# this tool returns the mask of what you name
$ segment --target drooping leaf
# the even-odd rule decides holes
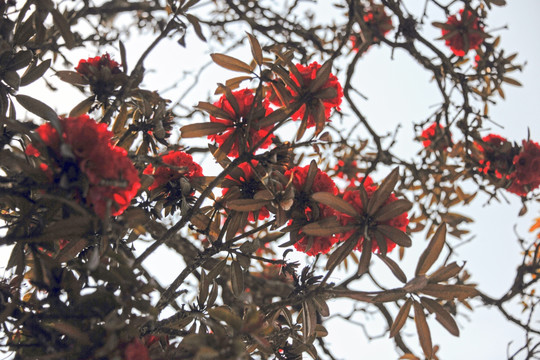
[[[422,254],[419,259],[415,273],[417,275],[424,275],[428,271],[439,256],[444,246],[446,237],[446,224],[442,223],[437,229],[426,249]]]

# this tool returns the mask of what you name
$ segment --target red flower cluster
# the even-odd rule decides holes
[[[464,56],[470,50],[477,49],[483,41],[485,34],[483,28],[476,14],[469,10],[465,11],[463,9],[459,11],[459,15],[453,15],[449,17],[446,23],[446,26],[442,28],[442,33],[443,37],[446,41],[446,45],[449,46],[453,53],[457,56]]]
[[[225,94],[213,105],[225,111],[230,116],[227,118],[218,118],[210,116],[212,122],[220,123],[226,125],[228,129],[222,133],[209,135],[208,139],[215,141],[226,154],[231,157],[238,157],[240,152],[248,151],[253,152],[259,148],[267,148],[272,144],[273,134],[268,135],[272,129],[272,126],[257,129],[257,122],[272,112],[268,106],[268,102],[265,98],[260,105],[254,103],[255,96],[250,89],[244,89],[232,92],[237,104],[231,104]]]
[[[444,150],[451,146],[452,146],[452,140],[445,136],[444,130],[444,126],[440,124],[434,123],[427,128],[422,132],[421,137],[422,143],[425,148],[431,148],[440,150]]]
[[[289,178],[292,176],[292,182],[296,191],[295,198],[295,208],[299,209],[299,212],[293,211],[293,219],[290,225],[300,222],[304,225],[310,222],[324,219],[336,215],[335,210],[328,206],[322,204],[318,204],[318,209],[314,208],[310,197],[313,193],[320,192],[328,192],[337,195],[338,190],[333,180],[324,172],[318,169],[314,178],[313,183],[310,189],[305,188],[310,165],[302,167],[296,167],[285,172],[285,176]],[[336,236],[314,236],[308,235],[299,230],[297,237],[298,241],[293,245],[297,250],[306,253],[307,255],[314,256],[321,253],[325,255],[338,240]]]
[[[498,135],[490,134],[482,139],[482,144],[475,143],[477,148],[482,154],[483,158],[478,160],[480,172],[492,176],[496,179],[501,179],[504,185],[509,192],[522,196],[535,189],[540,186],[540,146],[535,141],[522,141],[522,147],[514,146],[504,138]]]
[[[292,120],[301,120],[307,115],[307,129],[316,126],[315,118],[319,106],[323,106],[326,121],[328,122],[333,108],[340,110],[343,94],[343,90],[336,76],[331,73],[326,82],[318,89],[314,93],[310,89],[310,84],[316,79],[318,70],[322,67],[318,62],[313,62],[307,66],[298,63],[296,67],[302,78],[298,79],[292,71],[289,75],[299,88],[299,92],[287,85],[287,89],[292,95],[291,103],[302,103],[301,108],[291,116]],[[271,102],[275,105],[279,106],[283,105],[277,96],[269,96]]]
[[[380,40],[380,38],[386,36],[393,28],[392,20],[390,16],[388,16],[384,10],[384,5],[372,5],[366,9],[364,14],[363,19],[365,23],[370,30],[372,34],[372,42],[377,44]],[[363,37],[359,36],[351,35],[352,46],[354,51],[358,51],[359,45],[359,41],[361,41]]]
[[[525,196],[530,191],[534,190],[540,186],[540,147],[538,143],[528,140],[530,141],[523,141],[523,145],[519,154],[515,156],[513,160],[514,170],[510,177],[513,182],[507,190],[521,196]]]
[[[121,72],[119,63],[111,59],[109,53],[104,54],[104,55],[86,59],[80,59],[78,66],[74,69],[81,75],[89,78],[93,75],[95,75],[103,69],[108,69],[111,74],[116,74]]]
[[[372,240],[372,252],[380,252],[379,246],[377,242],[370,227],[375,227],[378,225],[389,225],[405,233],[409,221],[407,212],[405,212],[388,220],[371,224],[358,224],[364,226],[368,226],[368,233]],[[354,189],[346,190],[343,196],[344,200],[351,204],[360,215],[365,214],[364,205],[361,199],[360,190]],[[368,176],[363,183],[369,200],[378,188]],[[353,218],[346,214],[338,213],[338,219],[342,225],[348,225],[352,223],[356,223],[357,219]],[[354,229],[339,235],[339,241],[345,241],[358,229]],[[396,244],[388,238],[386,238],[387,253],[395,248]],[[393,192],[384,203],[383,206],[384,206],[398,200]],[[358,243],[355,249],[361,251],[363,246],[364,236],[360,236]]]
[[[480,166],[478,167],[479,171],[487,175],[491,175],[498,179],[507,178],[511,170],[513,160],[515,151],[511,143],[505,138],[494,134],[490,134],[482,138],[482,144],[476,143],[475,144],[478,149],[482,154],[483,158],[478,160]]]
[[[54,151],[56,159],[61,162],[67,160],[62,149],[62,143],[67,144],[74,156],[79,170],[87,177],[89,185],[85,200],[94,210],[97,215],[104,218],[109,202],[111,207],[111,215],[116,216],[121,214],[128,206],[140,187],[140,183],[137,171],[128,157],[124,149],[113,146],[111,142],[112,133],[108,131],[106,125],[97,123],[86,115],[77,117],[60,119],[62,134],[61,139],[55,128],[49,123],[40,126],[37,131],[44,144]],[[27,149],[27,154],[34,156],[40,156],[39,151],[30,144]],[[65,164],[58,163],[56,168],[62,171]]]
[[[153,190],[182,177],[186,178],[188,180],[195,178],[204,176],[200,165],[193,161],[193,159],[191,155],[182,151],[172,151],[160,157],[163,163],[171,166],[159,166],[156,168],[150,163],[142,173],[148,175],[153,175],[154,179],[153,183],[148,188],[148,190]]]
[[[246,162],[241,164],[234,170],[230,174],[226,176],[222,184],[222,194],[224,202],[237,199],[254,199],[256,193],[264,189],[264,188],[254,170],[257,166],[258,162],[252,159],[251,164]],[[268,218],[270,214],[267,208],[264,206],[257,211],[250,211],[248,214],[248,221],[253,222],[257,219],[262,220]]]

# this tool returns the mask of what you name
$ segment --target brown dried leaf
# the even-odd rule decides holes
[[[88,113],[90,109],[94,103],[94,100],[95,96],[93,95],[85,99],[78,104],[70,111],[69,116],[71,117],[75,117]]]
[[[420,291],[425,294],[439,299],[448,300],[452,300],[456,298],[461,301],[467,298],[473,297],[478,295],[478,292],[473,285],[452,285],[432,284],[428,284]]]
[[[413,304],[414,308],[414,318],[420,342],[422,348],[425,355],[428,360],[432,358],[432,343],[429,326],[428,326],[422,305],[414,300]]]
[[[247,33],[250,44],[251,51],[254,59],[257,64],[259,66],[263,64],[263,56],[262,49],[258,41],[252,34],[248,33]]]
[[[381,222],[387,221],[392,219],[406,212],[412,208],[412,203],[407,200],[403,199],[399,199],[392,202],[380,208],[374,215],[374,220]]]
[[[332,270],[347,257],[357,244],[358,240],[358,234],[355,233],[334,251],[329,257],[326,264],[326,270]]]
[[[408,282],[407,281],[407,278],[405,274],[398,264],[390,258],[386,256],[383,256],[379,254],[377,254],[380,259],[387,265],[397,279],[404,283]]]
[[[223,119],[232,120],[231,115],[222,109],[210,103],[206,102],[199,102],[195,107],[196,109],[201,110],[206,112],[210,115],[220,119]]]
[[[226,130],[228,126],[224,124],[215,122],[210,122],[206,123],[202,123],[190,124],[184,126],[180,129],[182,138],[192,138],[206,136],[210,135],[217,134]]]
[[[236,296],[240,296],[244,290],[244,276],[243,271],[239,262],[237,261],[233,261],[231,265],[231,282],[233,294]]]
[[[440,267],[440,268],[429,276],[429,282],[436,283],[440,282],[445,281],[457,275],[463,268],[463,266],[459,266],[456,262],[453,262],[445,266]]]
[[[426,249],[422,254],[419,259],[415,273],[417,276],[426,274],[426,273],[437,259],[439,256],[443,248],[445,243],[446,233],[446,223],[442,223],[437,229]]]
[[[376,226],[375,232],[379,232],[383,235],[388,238],[395,243],[403,247],[409,247],[412,245],[412,241],[408,235],[402,231],[392,226],[388,225],[381,224]]]
[[[436,320],[446,329],[454,336],[459,336],[460,331],[454,319],[450,313],[441,305],[436,301],[432,299],[424,297],[421,297],[421,301],[425,308],[431,312],[436,314]]]
[[[372,196],[368,203],[366,211],[369,216],[375,214],[388,198],[393,191],[399,179],[399,169],[396,167],[383,181]]]
[[[410,312],[410,309],[412,305],[412,300],[410,297],[402,306],[396,316],[390,329],[389,337],[391,338],[393,337],[398,333],[405,323]]]
[[[213,53],[211,56],[212,60],[217,64],[222,67],[232,71],[248,73],[252,73],[251,67],[249,65],[242,61],[233,57],[226,55],[217,53]]]
[[[316,201],[320,203],[328,206],[340,212],[348,215],[352,217],[357,217],[359,215],[355,208],[351,204],[339,197],[332,194],[328,192],[319,192],[312,194],[311,198]]]
[[[331,72],[332,68],[332,61],[328,59],[317,71],[316,77],[309,85],[309,91],[313,93],[315,93],[327,82]]]

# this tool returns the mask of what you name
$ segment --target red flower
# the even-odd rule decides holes
[[[368,226],[368,234],[372,240],[372,252],[381,252],[373,231],[379,225],[389,225],[405,233],[409,222],[407,211],[398,215],[391,219],[381,222],[365,219],[363,215],[365,214],[364,205],[361,199],[360,190],[355,189],[346,190],[343,196],[344,200],[351,204],[360,215],[360,217],[354,218],[346,214],[338,213],[338,219],[342,225],[357,224],[359,228],[354,229],[339,235],[339,241],[346,241],[353,233],[359,230],[363,230],[363,226]],[[369,200],[377,189],[370,177],[367,177],[363,185],[367,194]],[[386,242],[386,251],[389,252],[395,248],[396,244],[388,238],[385,238]],[[393,192],[386,200],[383,205],[384,206],[398,200]],[[360,236],[358,243],[355,249],[361,251],[363,246],[364,236]]]
[[[200,165],[193,161],[193,159],[191,155],[182,151],[170,151],[170,152],[162,156],[161,159],[164,164],[171,165],[171,167],[167,166],[161,166],[154,168],[152,164],[149,164],[143,172],[142,174],[153,175],[154,179],[153,183],[148,188],[148,190],[153,190],[171,181],[184,177],[189,180],[193,178],[204,176]]]
[[[66,165],[70,165],[74,161],[71,156],[66,157],[61,143],[68,145],[73,155],[76,167],[88,180],[88,191],[86,197],[87,204],[93,207],[96,214],[103,218],[106,212],[107,206],[111,206],[111,216],[120,215],[128,206],[140,187],[140,183],[137,171],[127,156],[127,152],[121,148],[113,146],[110,140],[112,135],[105,124],[99,124],[86,115],[76,117],[59,119],[62,130],[62,138],[49,122],[37,128],[37,132],[42,140],[55,154],[55,158],[58,162],[54,168],[62,173]],[[27,154],[39,157],[39,151],[33,146],[27,146]],[[77,176],[68,176],[67,180],[77,180]],[[46,165],[49,170],[52,169]]]
[[[261,129],[257,129],[257,123],[273,111],[268,107],[268,102],[265,98],[261,104],[254,103],[255,97],[253,93],[249,88],[232,92],[238,106],[237,111],[224,94],[214,105],[219,108],[225,111],[229,116],[228,118],[217,118],[210,115],[210,121],[224,124],[229,128],[220,134],[209,135],[208,139],[215,141],[226,154],[231,157],[238,157],[240,152],[248,151],[253,152],[259,148],[266,149],[272,144],[273,134],[267,136],[272,129],[272,125]],[[266,137],[261,145],[260,143]],[[257,143],[260,146],[256,147]]]
[[[311,83],[316,79],[318,70],[322,67],[318,62],[313,62],[307,66],[300,64],[295,65],[302,77],[300,81],[291,71],[291,77],[298,87],[298,91],[288,86],[286,87],[292,96],[291,103],[302,103],[301,108],[291,116],[292,120],[303,120],[304,116],[307,116],[307,129],[316,126],[316,118],[319,108],[324,111],[325,121],[328,122],[333,108],[340,110],[343,94],[343,90],[336,76],[331,73],[326,82],[318,89],[314,92],[309,88]],[[269,97],[274,105],[280,106],[283,105],[277,96],[271,91]]]
[[[124,360],[151,360],[151,358],[147,347],[138,339],[135,339],[128,344],[127,344],[124,350]]]
[[[514,158],[514,150],[511,143],[505,138],[494,134],[490,134],[482,138],[482,144],[475,143],[476,146],[482,154],[483,158],[478,160],[479,165],[478,170],[482,173],[495,176],[498,179],[507,178],[512,166],[512,162]]]
[[[445,150],[452,145],[451,135],[446,136],[444,132],[444,126],[440,124],[437,127],[437,123],[433,123],[421,133],[422,145],[426,148],[432,147],[430,148],[441,150]]]
[[[523,141],[523,145],[520,153],[514,157],[513,164],[515,168],[514,172],[510,175],[510,179],[512,179],[512,183],[507,190],[521,196],[525,196],[530,191],[534,190],[540,186],[540,147],[538,143],[528,140],[530,141]]]
[[[92,206],[96,214],[102,218],[105,216],[107,207],[110,202],[111,209],[111,215],[116,216],[122,214],[129,206],[131,201],[136,195],[140,185],[138,173],[131,161],[127,156],[127,152],[122,148],[118,147],[111,147],[104,153],[107,157],[96,163],[94,168],[95,174],[100,174],[99,181],[91,182],[86,199],[88,203]]]
[[[337,195],[338,191],[334,181],[325,173],[317,169],[310,188],[306,188],[310,165],[302,167],[296,167],[285,172],[285,176],[290,178],[292,175],[292,182],[296,191],[294,207],[291,215],[293,220],[288,224],[292,226],[297,225],[301,227],[290,236],[297,240],[294,246],[298,251],[305,252],[307,255],[314,256],[321,253],[325,255],[338,240],[335,236],[316,236],[308,235],[302,232],[301,228],[309,223],[331,217],[335,215],[335,211],[326,205],[314,203],[310,198],[313,193],[320,192],[328,192]]]
[[[393,28],[392,19],[385,13],[383,5],[371,5],[370,7],[366,8],[363,17],[364,22],[371,32],[372,37],[371,39],[373,43],[378,43],[380,39],[389,33]],[[363,39],[363,37],[360,33],[360,35],[351,35],[352,46],[354,51],[359,51],[359,46]]]
[[[86,77],[94,76],[103,69],[108,69],[111,74],[116,74],[121,72],[120,68],[120,64],[110,58],[110,55],[107,53],[104,55],[86,59],[80,59],[78,66],[74,68],[78,73]]]
[[[258,162],[252,159],[251,163],[242,163],[228,175],[225,178],[222,184],[222,191],[223,199],[225,202],[238,199],[254,199],[256,194],[261,191],[266,189],[259,179],[260,178],[256,173]],[[268,210],[264,205],[257,211],[249,211],[247,220],[253,222],[257,219],[262,220],[268,218],[270,214]]]
[[[446,45],[449,46],[453,53],[457,56],[464,56],[470,50],[477,49],[483,41],[485,34],[482,26],[476,14],[469,10],[465,11],[463,9],[459,11],[459,15],[453,15],[449,17],[446,23],[446,27],[442,28],[442,33],[443,37],[446,41]]]

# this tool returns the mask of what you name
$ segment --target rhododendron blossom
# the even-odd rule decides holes
[[[285,172],[286,177],[292,177],[292,182],[296,191],[295,198],[295,203],[291,214],[292,220],[289,225],[305,225],[312,222],[331,217],[335,215],[335,210],[330,207],[323,204],[317,204],[310,199],[311,194],[318,192],[328,192],[337,195],[338,191],[334,181],[324,172],[319,169],[317,169],[310,188],[306,188],[310,165],[302,167],[296,167]],[[299,251],[304,252],[308,255],[314,256],[318,254],[326,254],[337,241],[336,236],[314,236],[303,233],[301,229],[291,235],[297,239],[294,247]]]
[[[507,189],[508,191],[524,197],[529,192],[540,186],[540,147],[538,143],[528,140],[530,141],[523,141],[522,145],[521,152],[513,158],[514,171],[510,176],[512,183]]]
[[[475,143],[475,145],[481,153],[483,158],[478,160],[480,166],[478,167],[479,171],[485,174],[492,175],[499,179],[506,178],[510,172],[515,153],[515,151],[511,143],[505,138],[495,134],[490,134],[482,138],[482,143]]]
[[[78,73],[86,77],[94,76],[103,69],[108,69],[111,74],[116,74],[121,72],[119,63],[111,59],[109,53],[104,54],[104,55],[86,59],[81,59],[75,69]]]
[[[447,136],[444,131],[444,126],[440,124],[434,123],[429,126],[429,127],[422,131],[421,137],[422,143],[425,148],[431,148],[440,150],[444,150],[452,145],[452,141],[450,135]]]
[[[316,79],[319,70],[322,66],[317,62],[313,62],[306,66],[297,63],[296,67],[301,76],[301,81],[297,78],[294,72],[290,73],[291,78],[299,88],[299,92],[287,85],[287,90],[292,94],[291,103],[302,103],[301,108],[291,115],[292,120],[303,120],[305,116],[307,119],[307,129],[316,126],[316,119],[318,108],[322,106],[321,110],[324,110],[325,121],[328,121],[333,109],[340,110],[343,94],[343,90],[336,76],[331,73],[326,81],[320,88],[313,92],[310,88],[310,84]],[[277,96],[271,92],[269,97],[273,104],[279,106],[283,105]]]
[[[140,186],[138,173],[124,149],[113,146],[110,140],[112,135],[105,124],[99,124],[85,114],[78,117],[64,118],[58,119],[62,129],[62,139],[58,134],[57,130],[49,123],[42,125],[36,130],[44,144],[52,150],[54,154],[53,158],[56,162],[54,167],[47,166],[48,170],[57,174],[55,181],[63,182],[68,181],[79,182],[79,173],[84,174],[88,183],[87,193],[81,190],[79,195],[85,195],[86,201],[100,217],[104,217],[110,205],[110,215],[120,215],[129,205]],[[40,156],[40,152],[31,144],[27,148],[27,154],[34,156]],[[62,147],[63,143],[69,146],[73,159]]]
[[[186,178],[188,180],[195,178],[204,176],[200,165],[193,161],[192,155],[182,151],[171,151],[166,154],[161,156],[161,160],[165,166],[159,166],[155,167],[150,163],[143,172],[142,174],[153,175],[154,179],[153,183],[148,188],[149,190],[153,190],[182,177]]]
[[[216,142],[225,154],[231,157],[238,157],[241,152],[254,152],[259,148],[266,149],[272,144],[273,134],[269,134],[274,126],[269,126],[259,129],[257,123],[272,112],[268,105],[268,101],[264,98],[261,103],[255,102],[255,97],[253,93],[250,89],[244,89],[232,92],[237,104],[231,104],[225,94],[213,105],[225,111],[230,116],[227,118],[222,118],[210,116],[212,122],[220,123],[226,125],[228,129],[221,133],[209,135],[208,139]]]
[[[477,49],[483,41],[486,36],[482,26],[476,14],[469,10],[465,11],[463,9],[459,11],[459,15],[453,15],[449,16],[445,27],[441,28],[443,37],[446,41],[446,45],[449,46],[453,53],[457,56],[464,56],[470,50]]]
[[[353,188],[344,192],[343,199],[353,206],[360,216],[354,218],[346,214],[338,213],[338,219],[341,225],[355,225],[354,229],[338,235],[340,241],[345,241],[356,232],[359,233],[359,239],[355,249],[361,251],[365,240],[364,233],[367,232],[371,239],[372,248],[370,249],[374,252],[382,252],[376,239],[374,231],[378,225],[389,225],[405,233],[409,222],[407,211],[388,220],[382,221],[376,221],[365,216],[364,204],[362,203],[360,190]],[[377,187],[370,177],[366,177],[363,185],[369,201],[377,189]],[[391,239],[385,237],[386,247],[386,252],[392,251],[396,245]],[[394,193],[391,193],[389,197],[384,201],[383,206],[387,205],[398,200]]]

